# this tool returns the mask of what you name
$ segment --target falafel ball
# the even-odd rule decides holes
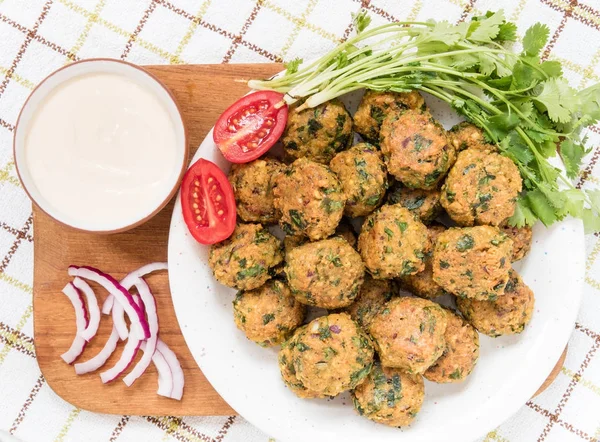
[[[359,237],[358,248],[366,267],[374,279],[386,279],[415,274],[423,270],[425,257],[430,245],[426,227],[407,209],[398,205],[384,205],[365,220]]]
[[[445,182],[442,187],[441,203],[448,214],[456,223],[463,226],[482,225],[500,225],[513,215],[516,205],[517,197],[522,188],[522,179],[518,169],[512,160],[496,153],[485,152],[474,149],[468,149],[459,153],[455,164],[451,169]]]
[[[297,106],[290,109],[285,131],[281,139],[286,156],[293,160],[304,157],[313,161],[324,164],[328,164],[337,152],[347,149],[352,143],[352,118],[341,101],[335,99],[314,107],[299,111]]]
[[[402,113],[394,113],[387,116],[381,127],[381,148],[388,171],[392,175],[406,186],[412,188],[435,189],[455,161],[455,149],[449,142],[443,126],[433,118],[429,112],[418,110],[408,110]]]
[[[391,300],[380,310],[371,323],[369,331],[374,341],[383,366],[399,368],[412,373],[422,373],[432,366],[443,353],[446,347],[445,332],[447,325],[446,312],[437,304],[431,301],[419,298],[407,297],[400,297]]]
[[[305,313],[305,306],[300,303],[293,297],[289,288],[285,283],[279,280],[271,280],[259,288],[247,291],[239,291],[233,302],[234,319],[237,327],[246,334],[247,338],[264,347],[279,345],[303,322]]]
[[[345,313],[335,313],[315,319],[299,332],[292,353],[292,359],[296,377],[306,388],[320,395],[335,396],[344,391],[352,389],[364,381],[372,368],[374,352],[373,345],[367,334]]]
[[[473,370],[478,360],[479,354],[479,335],[476,330],[461,317],[449,310],[446,310],[447,322],[447,326],[445,334],[446,347],[442,356],[424,373],[424,377],[430,381],[440,383],[451,383],[462,382]]]
[[[235,197],[238,217],[247,222],[256,222],[268,224],[277,222],[277,215],[273,203],[273,193],[272,188],[274,176],[283,171],[285,167],[283,163],[273,158],[260,158],[251,162],[243,164],[232,164],[229,176],[229,180],[232,186]]]
[[[360,143],[348,150],[338,153],[332,160],[329,166],[338,177],[340,181],[347,200],[344,213],[350,217],[364,216],[370,214],[383,200],[387,187],[387,171],[380,152],[372,145],[365,143]]]
[[[260,224],[244,224],[238,223],[232,235],[227,239],[211,246],[209,256],[209,265],[213,272],[214,276],[221,284],[240,290],[251,290],[259,287],[272,277],[272,270],[284,260],[280,241]]]
[[[442,207],[440,201],[441,193],[439,189],[428,190],[407,188],[397,181],[389,190],[386,201],[389,204],[399,204],[417,215],[424,224],[429,224],[442,213]]]
[[[488,143],[485,139],[483,131],[473,124],[466,121],[464,121],[454,126],[447,132],[451,143],[457,152],[458,152],[468,149],[476,149],[481,151],[496,152],[497,148],[492,144]]]
[[[394,427],[401,427],[409,425],[420,410],[424,400],[424,384],[423,377],[419,374],[411,374],[395,368],[382,367],[377,361],[366,380],[352,391],[353,403],[359,414],[379,423]]]
[[[286,257],[286,262],[284,270],[293,295],[302,303],[329,309],[343,308],[351,304],[357,296],[364,279],[365,268],[357,251],[353,248],[340,236],[302,245],[290,251]]]
[[[362,327],[367,329],[375,316],[384,305],[393,297],[395,292],[392,281],[388,280],[376,280],[367,275],[364,282],[360,288],[359,293],[354,303],[349,306],[345,311]]]
[[[493,301],[503,296],[505,286],[508,280],[512,253],[512,240],[504,233],[494,226],[477,226],[469,228],[451,228],[439,234],[433,253],[433,278],[436,283],[449,292],[459,296],[479,300]]]
[[[523,281],[519,274],[511,269],[509,273],[509,278],[503,296],[499,296],[495,301],[481,301],[465,298],[457,298],[457,306],[467,321],[480,332],[492,337],[521,333],[532,317],[535,300],[533,292]]]
[[[340,183],[337,177],[327,166],[303,158],[297,160],[275,178],[273,191],[275,208],[281,216],[279,222],[285,233],[289,235],[304,235],[313,241],[328,237],[333,234],[342,217],[346,200]]]
[[[354,130],[366,141],[378,145],[380,136],[380,128],[385,117],[391,113],[397,112],[408,109],[426,109],[425,103],[421,94],[416,91],[397,93],[399,92],[382,92],[371,90],[367,90],[363,96],[354,117]]]
[[[292,337],[282,344],[281,348],[278,354],[278,362],[282,378],[282,379],[287,387],[300,398],[321,398],[326,397],[326,395],[315,392],[305,387],[303,383],[297,378],[293,362],[293,353],[298,337],[307,326],[306,325],[296,330],[296,331]]]
[[[400,280],[401,287],[416,295],[423,298],[432,299],[448,294],[448,292],[441,287],[434,281],[433,276],[432,255],[433,249],[426,254],[425,261],[425,267],[423,271],[416,274],[403,277]],[[431,244],[435,245],[439,234],[446,230],[446,227],[440,224],[435,224],[428,227],[428,234]]]
[[[508,237],[512,239],[513,243],[513,251],[511,261],[514,262],[521,260],[529,253],[532,243],[532,230],[531,226],[517,227],[504,226],[500,229],[509,236]]]

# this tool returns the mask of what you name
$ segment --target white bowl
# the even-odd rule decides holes
[[[185,340],[195,360],[210,383],[229,405],[250,422],[279,441],[300,442],[338,441],[353,442],[373,441],[384,442],[470,442],[492,430],[518,410],[533,395],[550,373],[564,350],[573,329],[582,296],[585,266],[583,223],[576,219],[567,219],[546,229],[540,222],[534,228],[532,249],[529,255],[514,266],[537,296],[532,320],[523,333],[495,338],[480,335],[480,357],[476,368],[465,382],[457,384],[436,384],[425,380],[425,403],[411,426],[399,429],[377,424],[357,414],[347,392],[331,400],[307,400],[296,397],[282,382],[277,361],[277,348],[265,349],[249,341],[233,322],[232,304],[236,291],[220,284],[215,280],[208,263],[209,247],[197,243],[190,234],[183,219],[181,205],[178,198],[174,208],[169,237],[169,279],[174,308]],[[194,160],[202,157],[217,163],[225,172],[230,167],[213,142],[211,130],[194,156]],[[437,99],[427,96],[426,101],[434,116],[448,128],[460,121],[455,112]],[[355,111],[361,95],[354,92],[341,98],[351,112]]]
[[[44,212],[58,222],[78,230],[96,233],[115,233],[127,230],[137,226],[148,220],[162,209],[174,195],[184,174],[188,156],[187,136],[181,112],[170,91],[154,76],[140,67],[120,60],[110,59],[89,59],[70,64],[52,73],[37,86],[26,101],[20,113],[14,134],[13,145],[16,170],[23,186],[31,200]],[[134,214],[126,217],[118,216],[118,211],[114,209],[115,217],[102,220],[87,220],[70,215],[58,210],[40,191],[36,186],[26,159],[26,138],[31,122],[43,100],[68,80],[85,75],[103,73],[118,74],[136,83],[154,96],[161,104],[170,118],[175,132],[175,166],[169,175],[165,185],[155,189],[156,197],[135,209]],[[60,167],[60,164],[53,164],[49,167]]]

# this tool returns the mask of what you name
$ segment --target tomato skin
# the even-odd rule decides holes
[[[226,109],[216,122],[213,133],[213,140],[227,160],[233,163],[247,163],[259,157],[269,150],[280,138],[285,128],[287,122],[288,108],[284,101],[284,95],[273,91],[257,91],[244,96]]]
[[[184,220],[192,236],[201,244],[213,244],[225,240],[232,234],[236,224],[236,207],[233,190],[225,174],[216,164],[201,158],[189,168],[183,178],[181,189],[181,203]]]

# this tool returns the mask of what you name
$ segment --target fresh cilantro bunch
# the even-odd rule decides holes
[[[286,100],[290,103],[305,99],[300,108],[312,107],[357,89],[404,92],[417,89],[435,96],[448,103],[459,113],[484,131],[489,142],[496,144],[502,154],[512,159],[518,167],[523,178],[524,188],[510,223],[519,227],[534,224],[538,219],[548,226],[570,215],[583,220],[587,233],[600,231],[600,191],[576,189],[570,180],[579,175],[582,158],[587,154],[583,130],[600,119],[600,84],[578,91],[574,90],[563,77],[561,64],[556,61],[541,61],[540,54],[549,37],[549,28],[543,24],[535,24],[525,32],[522,52],[514,52],[510,47],[516,39],[516,25],[506,21],[502,11],[488,13],[456,25],[445,22],[400,22],[369,28],[370,19],[364,11],[353,16],[357,34],[318,60],[305,66],[299,59],[287,63],[285,75],[266,81],[253,80],[248,84],[254,89],[270,89],[286,93]],[[559,167],[561,158],[565,172]]]

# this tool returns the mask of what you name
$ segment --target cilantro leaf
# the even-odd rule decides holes
[[[523,39],[523,51],[526,55],[533,56],[537,56],[545,45],[548,39],[550,30],[546,24],[536,23],[527,30]]]
[[[500,26],[505,22],[505,18],[502,9],[490,15],[486,15],[485,19],[472,21],[469,31],[468,39],[472,41],[488,43],[497,37],[500,31]]]
[[[525,198],[520,197],[517,201],[514,214],[508,221],[509,225],[520,228],[526,226],[526,225],[531,226],[537,221],[537,217],[530,208],[528,200]]]
[[[357,30],[358,35],[359,34],[370,25],[372,18],[367,14],[367,10],[362,9],[359,13],[351,13],[353,23]]]
[[[514,113],[512,114],[502,114],[491,117],[488,120],[488,127],[497,140],[501,140],[505,138],[511,130],[515,129],[519,125],[520,121],[519,117]]]
[[[582,159],[586,153],[585,147],[581,144],[575,143],[570,139],[564,139],[560,145],[560,154],[566,169],[567,176],[572,179],[578,175]]]
[[[593,190],[589,189],[585,191],[587,195],[588,196],[592,206],[593,210],[600,212],[600,190],[596,189]]]
[[[578,101],[575,91],[570,87],[565,79],[550,78],[543,83],[543,88],[540,94],[533,99],[545,106],[551,120],[557,122],[566,123],[570,121],[571,115],[575,109]]]
[[[298,58],[296,58],[285,63],[284,66],[286,69],[286,75],[288,74],[292,74],[297,72],[300,65],[301,64],[303,63],[303,59],[296,57]]]
[[[498,34],[494,40],[501,42],[508,41],[516,41],[517,31],[517,27],[514,23],[510,22],[504,22],[499,26],[499,30]]]
[[[544,61],[544,62],[540,64],[540,68],[550,77],[561,77],[563,73],[561,64],[557,61]]]
[[[584,225],[584,230],[586,234],[588,234],[600,231],[600,218],[599,214],[590,209],[584,209],[581,217],[583,221]]]
[[[528,206],[544,225],[548,226],[557,221],[557,217],[554,206],[549,201],[541,190],[535,189],[536,190],[529,191],[526,196]]]

